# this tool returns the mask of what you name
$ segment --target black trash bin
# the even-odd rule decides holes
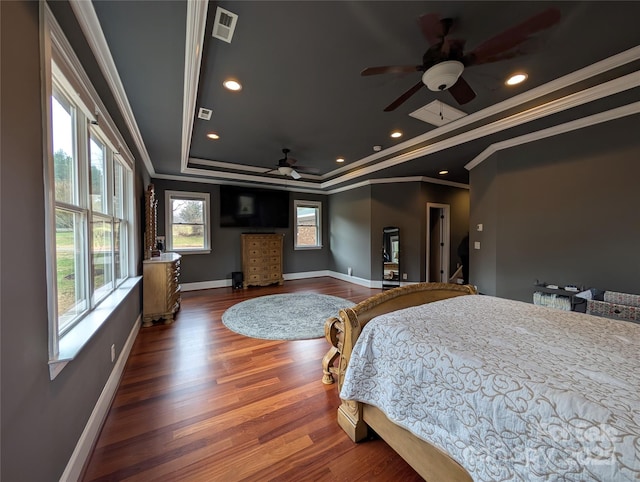
[[[232,288],[235,289],[242,289],[243,287],[243,273],[241,272],[232,272]]]

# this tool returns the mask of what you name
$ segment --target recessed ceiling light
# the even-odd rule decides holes
[[[376,152],[380,152],[382,150],[382,146],[378,145],[374,145],[373,148],[374,151]]]
[[[391,137],[394,138],[400,138],[402,136],[402,132],[398,131],[394,131],[391,133]]]
[[[212,132],[207,134],[207,137],[211,139],[216,140],[220,138],[218,134]]]
[[[343,158],[338,158],[337,157],[336,162],[341,163],[345,162],[345,159]]]
[[[512,75],[506,82],[505,81],[506,85],[515,85],[519,84],[523,82],[528,78],[527,74],[521,73],[520,73]]]
[[[439,171],[440,176],[441,175],[445,175],[448,174],[449,171],[447,170],[443,170]]]
[[[234,91],[238,91],[242,89],[242,88],[241,84],[237,81],[232,79],[227,79],[229,80],[224,81],[223,85],[228,89]]]

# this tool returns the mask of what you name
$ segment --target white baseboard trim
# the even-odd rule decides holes
[[[221,280],[217,280],[198,282],[185,283],[181,283],[181,291],[185,292],[189,291],[202,290],[206,289],[228,287],[232,286],[232,279],[223,279]]]
[[[370,288],[381,288],[381,281],[373,281],[329,270],[290,273],[283,274],[284,280],[293,280],[313,278],[326,276],[331,277]],[[190,291],[209,289],[215,288],[230,287],[232,284],[230,279],[223,279],[221,280],[215,280],[199,282],[185,283],[181,283],[181,291],[185,292]]]
[[[332,276],[331,272],[327,270],[322,270],[320,271],[301,272],[295,273],[289,273],[283,274],[284,280],[293,280],[302,279],[313,278],[317,277]]]
[[[381,288],[382,282],[380,281],[374,281],[352,276],[342,273],[331,271],[330,270],[328,276],[348,282],[362,286],[370,288]]]
[[[92,451],[117,390],[121,377],[132,347],[142,323],[142,313],[136,320],[107,381],[93,410],[60,479],[60,482],[74,482],[79,481],[86,463]]]

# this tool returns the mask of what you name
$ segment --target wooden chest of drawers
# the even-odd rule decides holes
[[[244,280],[243,284],[245,288],[252,285],[262,286],[277,283],[281,285],[284,283],[283,272],[282,256],[283,250],[283,234],[241,234],[242,248],[242,268]]]
[[[163,318],[166,324],[172,323],[174,319],[174,314],[179,310],[181,301],[179,280],[181,255],[174,253],[165,253],[160,256],[143,261],[143,326],[151,326],[154,320]]]

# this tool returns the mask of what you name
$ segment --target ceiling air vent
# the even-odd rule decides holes
[[[207,120],[207,121],[211,119],[212,113],[212,109],[200,108],[198,112],[198,118],[200,119]]]
[[[237,15],[220,7],[217,7],[212,36],[221,40],[231,43],[238,17]]]
[[[440,126],[458,119],[467,115],[467,114],[438,100],[434,100],[434,101],[409,114],[410,116],[436,126]]]

